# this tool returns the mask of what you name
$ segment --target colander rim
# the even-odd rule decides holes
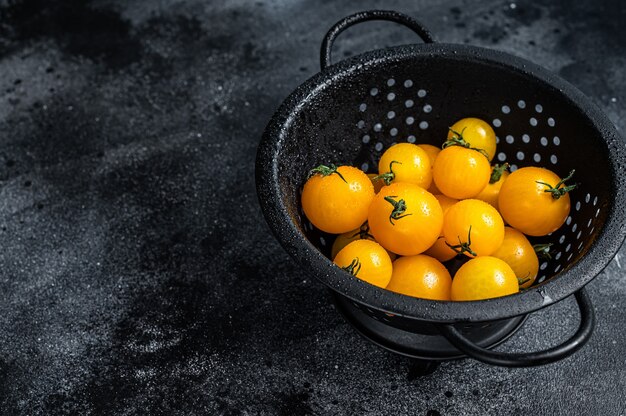
[[[587,253],[572,266],[553,277],[520,293],[499,298],[468,302],[436,301],[410,297],[376,287],[360,280],[339,269],[312,244],[293,222],[281,200],[278,172],[278,159],[283,141],[295,116],[310,99],[339,80],[374,66],[411,59],[421,55],[424,59],[442,57],[504,67],[520,75],[530,77],[552,89],[578,107],[600,134],[608,147],[610,170],[615,185],[624,171],[615,160],[626,160],[626,149],[615,127],[603,112],[576,87],[544,68],[523,58],[501,51],[470,45],[435,43],[402,45],[366,52],[338,62],[311,77],[294,90],[283,102],[267,125],[257,151],[256,168],[257,193],[263,213],[272,231],[285,250],[311,274],[334,291],[368,307],[412,319],[441,323],[494,321],[528,313],[562,300],[587,284],[607,266],[618,251],[626,235],[626,228],[620,218],[626,217],[626,195],[621,187],[615,187],[606,221]]]

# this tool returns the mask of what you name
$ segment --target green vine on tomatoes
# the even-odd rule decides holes
[[[570,180],[573,176],[576,170],[571,170],[568,176],[560,180],[554,187],[548,183],[537,181],[535,182],[548,187],[549,188],[543,191],[551,193],[553,198],[557,200],[564,195],[577,187],[577,184],[569,185],[561,187],[561,185],[564,185],[566,181]]]
[[[398,196],[388,196],[384,197],[385,201],[389,202],[394,207],[389,217],[389,220],[392,225],[395,225],[393,221],[412,215],[413,214],[404,214],[407,208],[406,203],[403,199],[396,201],[392,198],[396,198]]]
[[[492,184],[496,183],[500,180],[503,173],[508,170],[509,166],[509,164],[505,162],[503,165],[495,164],[492,170],[489,183]]]
[[[372,179],[377,180],[381,179],[387,186],[391,184],[391,183],[395,178],[395,174],[393,171],[392,167],[394,163],[401,164],[403,163],[394,160],[390,162],[389,167],[389,172],[384,173],[376,176]]]
[[[308,177],[309,178],[317,174],[321,174],[324,177],[328,176],[332,174],[337,174],[346,184],[347,182],[343,176],[339,171],[338,173],[338,168],[335,164],[331,164],[328,166],[324,165],[320,165],[309,172]]]
[[[528,274],[523,278],[517,278],[519,286],[521,286],[531,280],[529,276],[529,274]]]
[[[357,276],[361,268],[361,263],[358,257],[357,257],[352,260],[352,262],[347,266],[341,268],[354,276]]]
[[[537,244],[533,245],[533,248],[536,253],[540,258],[547,259],[552,259],[550,249],[553,244],[552,243],[548,243],[546,244]]]
[[[455,135],[453,137],[445,141],[442,146],[442,149],[452,146],[459,146],[473,150],[477,151],[487,158],[489,161],[489,156],[485,150],[479,148],[471,147],[470,143],[466,141],[463,137],[463,133],[465,128],[460,132],[458,132],[449,127],[449,131]]]
[[[462,254],[466,252],[470,253],[472,256],[476,257],[477,253],[472,250],[471,247],[471,224],[468,231],[468,238],[466,243],[463,243],[458,235],[459,245],[453,245],[449,244],[446,240],[446,245],[456,252],[458,254]]]
[[[374,236],[369,233],[370,230],[368,222],[366,220],[360,227],[358,231],[351,236],[353,238],[359,236],[359,239],[369,239],[374,240]]]

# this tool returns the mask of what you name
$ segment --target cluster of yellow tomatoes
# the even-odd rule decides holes
[[[475,300],[510,295],[530,286],[534,281],[539,270],[538,252],[549,255],[549,245],[532,245],[526,236],[543,236],[555,231],[565,222],[570,210],[569,192],[576,187],[565,183],[573,174],[573,170],[564,180],[548,169],[537,167],[523,167],[509,174],[507,164],[490,166],[496,151],[496,138],[493,129],[485,122],[476,118],[465,118],[453,124],[441,149],[427,144],[402,143],[393,145],[384,152],[378,164],[378,174],[367,174],[357,168],[349,166],[321,165],[312,170],[304,186],[301,200],[304,213],[314,226],[327,233],[338,234],[333,244],[331,256],[335,264],[355,276],[374,285],[407,295],[434,300]],[[456,257],[468,259],[456,272],[453,279],[444,263]]]

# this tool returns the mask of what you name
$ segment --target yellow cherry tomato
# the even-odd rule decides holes
[[[440,236],[431,247],[423,253],[434,258],[439,261],[444,262],[450,260],[458,254],[446,244],[445,236]]]
[[[465,143],[469,144],[469,147],[483,150],[488,156],[489,161],[491,161],[495,155],[496,149],[496,136],[494,131],[490,125],[481,119],[475,118],[465,118],[456,122],[450,127],[447,138],[449,140],[461,140]]]
[[[490,255],[498,249],[502,243],[504,236],[504,223],[498,211],[490,205],[482,201],[474,199],[467,199],[459,202],[449,208],[444,217],[443,234],[447,243],[455,248],[459,252],[471,257]]]
[[[524,234],[510,227],[505,227],[504,239],[502,245],[491,255],[504,261],[511,267],[519,281],[521,289],[530,287],[537,277],[539,266],[538,258],[534,248]]]
[[[424,150],[427,154],[431,163],[431,172],[434,165],[435,161],[438,155],[441,151],[441,148],[428,144],[419,144],[418,146]],[[434,181],[432,181],[430,187],[426,189],[434,195],[441,194],[440,190],[437,187]]]
[[[564,182],[573,176],[574,170],[564,180],[548,169],[536,167],[524,167],[510,174],[501,187],[498,199],[499,209],[505,221],[513,227],[527,235],[536,236],[543,236],[557,230],[566,220],[570,211],[570,199],[568,192],[574,189],[576,185],[566,186]]]
[[[383,186],[385,186],[385,184],[383,180],[379,178],[377,174],[373,173],[366,174],[370,179],[374,188],[374,193],[378,193]]]
[[[452,279],[446,267],[437,260],[424,254],[414,256],[402,257],[393,262],[393,270],[391,280],[386,288],[394,292],[420,298],[436,300],[450,300],[450,288],[452,283]]]
[[[436,194],[435,197],[438,201],[444,213],[444,216],[448,209],[450,208],[460,201],[442,194]]]
[[[364,223],[359,229],[352,230],[346,233],[341,234],[336,237],[333,243],[331,251],[331,259],[334,259],[339,251],[341,250],[347,245],[353,241],[361,239],[365,239],[375,241],[373,236],[370,233],[368,224]],[[388,252],[391,260],[395,260],[396,256],[394,253]]]
[[[415,144],[407,143],[399,143],[392,146],[383,153],[378,165],[379,175],[385,182],[388,185],[393,182],[404,182],[416,184],[426,189],[429,187],[432,181],[432,168],[428,154],[421,148]]]
[[[433,171],[433,179],[438,189],[447,196],[457,199],[463,199],[472,198],[479,194],[489,182],[491,169],[489,162],[484,155],[477,151],[458,146],[449,146],[440,152],[436,159]]]
[[[442,232],[436,241],[424,254],[428,255],[442,262],[447,261],[455,257],[457,253],[447,245]],[[435,195],[440,204],[444,214],[444,222],[445,220],[445,215],[448,209],[459,201],[441,194]]]
[[[504,182],[510,174],[505,170],[509,167],[506,163],[502,165],[497,164],[493,167],[489,183],[485,187],[475,198],[488,203],[497,209],[499,208],[498,201],[499,192]]]
[[[475,258],[462,265],[456,273],[451,286],[451,299],[455,301],[469,301],[500,297],[520,292],[517,278],[514,272],[508,264],[502,260],[489,256]]]
[[[371,233],[377,241],[388,250],[401,255],[413,255],[420,254],[433,244],[440,234],[443,222],[443,214],[440,204],[434,196],[421,187],[410,183],[398,182],[382,188],[380,192],[376,195],[369,208],[368,222]]]
[[[375,194],[372,183],[365,173],[358,169],[350,166],[329,167],[323,165],[311,170],[311,176],[304,185],[301,200],[304,213],[311,223],[321,230],[329,233],[340,234],[357,228],[366,221],[370,204]]]
[[[358,278],[378,287],[385,288],[388,284],[391,278],[392,272],[392,263],[385,249],[376,242],[368,240],[357,240],[350,243],[341,250],[334,259],[335,264]]]

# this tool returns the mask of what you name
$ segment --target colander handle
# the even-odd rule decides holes
[[[580,310],[581,318],[579,328],[572,337],[560,345],[541,351],[529,353],[506,353],[488,350],[477,345],[463,335],[452,324],[441,325],[439,329],[446,339],[458,349],[470,357],[492,365],[511,367],[527,367],[548,364],[565,358],[577,351],[590,339],[595,323],[595,316],[590,299],[583,287],[575,293],[575,298]]]
[[[397,23],[409,28],[413,31],[426,43],[434,43],[433,38],[429,30],[417,20],[407,15],[395,11],[381,10],[372,10],[368,11],[362,11],[346,17],[336,23],[326,34],[321,45],[320,58],[321,69],[323,70],[331,65],[331,55],[334,42],[339,34],[348,28],[362,22],[377,20],[389,21]]]

